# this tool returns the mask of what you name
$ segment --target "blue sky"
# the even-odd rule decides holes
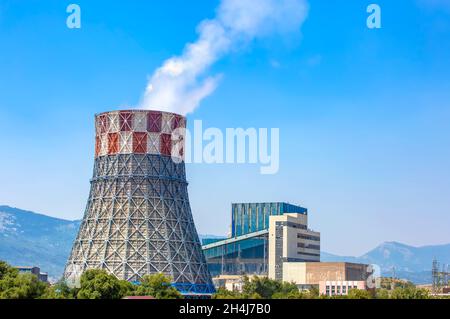
[[[200,233],[226,234],[229,226],[231,202],[286,201],[308,207],[310,214],[310,227],[322,232],[322,250],[342,254],[361,254],[383,241],[400,241],[414,246],[450,242],[450,164],[450,5],[448,0],[418,0],[376,1],[382,8],[382,30],[369,30],[366,26],[366,8],[372,1],[313,0],[305,23],[297,34],[254,41],[251,45],[224,58],[211,69],[211,73],[222,73],[223,78],[218,88],[188,119],[201,119],[207,127],[279,127],[281,137],[280,172],[272,176],[260,176],[258,166],[188,164],[189,193],[195,220]],[[196,39],[196,25],[205,18],[212,18],[219,1],[203,0],[189,1],[77,1],[82,10],[82,29],[73,31],[66,27],[66,1],[21,1],[1,0],[0,8],[0,203],[70,219],[82,218],[92,176],[94,132],[93,117],[95,113],[137,104],[143,94],[148,78],[163,61],[182,52],[184,45]]]

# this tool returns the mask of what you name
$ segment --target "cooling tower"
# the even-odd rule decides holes
[[[184,163],[181,159],[184,142],[182,138],[177,140],[174,133],[186,127],[186,119],[180,115],[163,112],[134,110],[102,113],[96,116],[96,134],[95,161],[90,193],[84,217],[65,269],[64,278],[70,282],[76,281],[85,269],[103,269],[119,278],[133,282],[139,282],[144,275],[162,273],[172,278],[174,286],[181,292],[187,294],[207,294],[215,291],[207,267],[190,209]],[[173,147],[180,149],[180,156],[171,155]]]

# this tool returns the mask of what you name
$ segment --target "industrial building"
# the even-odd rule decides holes
[[[93,177],[91,181],[91,188],[84,217],[64,272],[64,277],[68,282],[76,285],[82,273],[88,269],[104,269],[118,278],[139,284],[143,276],[150,274],[163,273],[172,279],[172,285],[185,295],[208,295],[215,291],[205,260],[192,216],[188,195],[185,167],[183,159],[184,139],[174,139],[180,130],[186,127],[186,118],[177,114],[165,112],[135,110],[102,113],[96,116],[95,157]],[[174,154],[173,149],[178,149],[178,154]]]
[[[363,290],[367,290],[367,286],[366,281],[321,281],[319,284],[319,294],[329,296],[344,296],[348,295],[351,290],[354,289]]]
[[[347,295],[351,289],[359,289],[364,290],[369,289],[368,283],[369,276],[373,273],[368,265],[342,262],[285,262],[283,269],[283,277],[276,279],[285,282],[295,283],[300,290],[308,290],[312,288],[318,288],[320,294],[331,296],[340,295]],[[243,275],[220,275],[212,279],[216,287],[222,287],[232,291],[242,291],[244,280]]]
[[[307,228],[307,214],[287,213],[277,216],[271,216],[269,224],[269,243],[268,266],[269,264],[268,277],[277,280],[283,280],[284,274],[284,268],[286,264],[297,264],[301,262],[320,262],[320,233],[312,231]]]
[[[203,239],[203,250],[215,285],[238,290],[242,287],[242,275],[253,276],[266,276],[275,280],[295,283],[301,289],[317,288],[324,287],[323,293],[326,293],[327,282],[340,282],[339,294],[347,293],[349,286],[361,289],[371,274],[369,265],[340,262],[320,262],[320,233],[308,228],[308,209],[285,203],[238,203],[232,205],[232,214],[231,233],[229,237],[224,239]]]
[[[220,275],[218,276],[213,278],[213,281],[216,288],[225,288],[226,290],[233,291],[241,292],[243,291],[244,283],[245,283],[244,276],[238,275]],[[255,277],[265,277],[263,276],[255,276],[257,275],[250,277],[249,280],[251,280]]]
[[[296,283],[300,289],[308,289],[313,286],[318,287],[327,282],[340,282],[343,286],[342,282],[358,282],[357,287],[361,287],[361,282],[366,283],[367,280],[372,273],[371,269],[368,265],[343,262],[286,262],[283,266],[283,276],[279,280]]]
[[[32,274],[36,276],[39,280],[39,281],[47,283],[48,281],[48,273],[43,272],[42,273],[40,268],[36,266],[17,266],[13,267],[15,268],[20,272],[18,273],[27,274]]]
[[[223,239],[212,239],[203,241],[203,249],[210,272],[213,277],[220,275],[269,275],[277,273],[279,279],[284,262],[305,262],[320,261],[320,233],[309,230],[307,222],[308,212],[306,208],[285,203],[237,203],[232,205],[232,213],[231,234],[229,238]]]

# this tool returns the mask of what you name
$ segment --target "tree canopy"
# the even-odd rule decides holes
[[[173,287],[172,288],[170,279],[162,274],[157,274],[153,275],[148,275],[144,276],[140,284],[136,287],[135,294],[138,296],[151,296],[157,299],[178,299],[182,298],[181,294]]]
[[[117,278],[104,270],[93,269],[85,271],[80,277],[80,288],[70,288],[64,280],[52,285],[42,282],[33,274],[24,274],[0,260],[0,299],[118,299],[128,296],[151,296],[157,299],[177,299],[183,297],[171,284],[171,279],[161,274],[157,274],[144,276],[139,284],[134,284]],[[428,290],[417,288],[410,282],[394,281],[387,281],[383,282],[382,288],[375,291],[370,291],[351,289],[347,296],[320,296],[317,288],[313,287],[306,291],[300,291],[296,284],[272,280],[266,277],[256,277],[243,277],[243,292],[229,291],[224,288],[219,288],[212,298],[217,299],[312,299],[320,298],[325,299],[369,299],[373,298],[380,299],[425,299],[432,298]],[[393,290],[388,288],[395,286]]]
[[[43,294],[47,287],[47,284],[40,282],[36,275],[30,274],[20,274],[18,270],[8,265],[7,263],[0,261],[0,299],[32,299],[39,298]]]
[[[124,297],[122,287],[119,281],[115,276],[108,273],[104,270],[94,269],[89,269],[83,273],[80,279],[80,289],[77,295],[78,299],[119,299]]]
[[[351,289],[347,295],[337,295],[333,296],[319,295],[319,291],[316,287],[312,287],[304,291],[300,291],[295,284],[272,280],[265,277],[256,277],[250,278],[243,276],[243,287],[242,292],[234,291],[229,291],[224,288],[219,288],[213,296],[214,299],[257,299],[261,298],[268,299],[355,299],[426,299],[431,297],[428,291],[424,289],[419,289],[409,282],[404,282],[401,286],[399,283],[393,291],[383,288],[375,290],[367,290]]]

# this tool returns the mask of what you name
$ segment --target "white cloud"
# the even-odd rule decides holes
[[[305,0],[222,0],[215,18],[211,20],[204,20],[198,27],[198,39],[193,43],[187,44],[182,55],[171,58],[164,62],[162,66],[156,70],[150,79],[139,107],[145,109],[155,109],[179,113],[184,115],[194,111],[202,100],[214,92],[220,80],[220,75],[210,76],[206,73],[212,65],[232,50],[257,38],[268,36],[274,34],[281,34],[299,30],[307,15],[308,7]]]

